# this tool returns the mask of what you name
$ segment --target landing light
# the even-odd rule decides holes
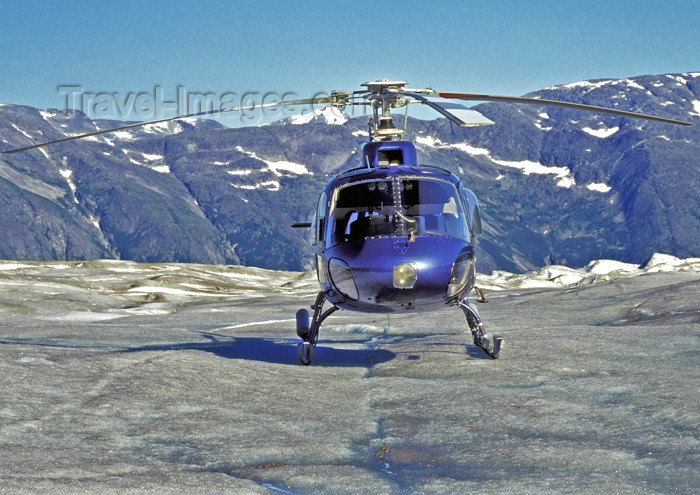
[[[417,272],[415,266],[410,264],[398,264],[393,269],[393,284],[395,288],[409,289],[414,287],[417,278]]]

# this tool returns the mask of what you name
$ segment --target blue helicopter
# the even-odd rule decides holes
[[[321,194],[313,222],[292,227],[312,227],[318,280],[321,288],[311,309],[313,314],[304,308],[296,314],[297,334],[303,341],[298,347],[299,359],[304,366],[311,363],[320,327],[324,320],[340,308],[371,313],[405,313],[436,310],[445,306],[458,306],[463,310],[475,344],[493,359],[497,358],[504,347],[503,337],[487,333],[478,313],[466,297],[474,289],[480,301],[484,299],[476,286],[475,242],[483,230],[476,195],[464,186],[458,178],[446,170],[419,164],[414,144],[401,139],[405,131],[394,126],[390,110],[415,102],[426,104],[461,127],[492,125],[491,121],[476,111],[453,101],[454,99],[504,102],[556,106],[684,125],[689,123],[659,117],[580,104],[529,98],[453,93],[437,93],[431,89],[405,89],[405,81],[380,80],[363,84],[368,90],[351,93],[333,93],[329,101],[332,105],[343,106],[364,98],[374,111],[369,126],[370,142],[363,147],[361,167],[341,173],[329,181]],[[328,310],[323,310],[325,302],[332,304]]]
[[[486,101],[561,107],[680,125],[693,125],[687,122],[643,114],[574,103],[532,98],[459,93],[438,93],[431,89],[407,89],[405,81],[382,80],[363,84],[364,90],[349,92],[332,92],[329,97],[292,100],[266,104],[260,107],[278,107],[304,105],[328,105],[341,108],[351,105],[369,106],[373,112],[369,122],[370,142],[365,144],[358,167],[341,173],[330,180],[321,192],[313,222],[291,225],[296,228],[311,228],[320,290],[311,309],[300,309],[296,315],[296,332],[302,341],[298,347],[299,359],[304,366],[311,363],[322,323],[337,310],[344,309],[372,313],[406,313],[431,311],[447,306],[458,306],[463,310],[475,344],[493,359],[497,358],[504,347],[502,336],[487,333],[478,313],[466,298],[473,289],[482,298],[476,284],[475,244],[482,228],[477,198],[456,176],[443,169],[420,164],[414,144],[402,139],[406,129],[395,128],[390,110],[414,103],[426,104],[460,127],[490,125],[494,123],[478,112],[454,101]],[[3,152],[16,153],[58,143],[150,124],[242,109],[229,108],[224,110],[206,111],[124,126],[32,145]],[[326,301],[331,306],[324,310]]]

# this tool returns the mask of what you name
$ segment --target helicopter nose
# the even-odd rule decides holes
[[[399,264],[393,267],[393,287],[401,289],[409,289],[413,288],[417,280],[417,274],[416,267],[412,264]]]

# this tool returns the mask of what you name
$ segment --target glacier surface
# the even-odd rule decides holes
[[[500,272],[477,277],[490,302],[477,305],[489,331],[503,335],[507,346],[499,360],[490,360],[470,342],[462,313],[453,307],[429,314],[371,315],[341,311],[325,322],[312,366],[297,364],[294,312],[310,304],[317,289],[314,275],[243,267],[110,261],[45,263],[0,262],[0,482],[2,493],[387,493],[619,493],[624,494],[695,493],[700,482],[700,345],[700,261],[656,255],[643,267],[603,259],[579,270],[552,266],[525,275]]]

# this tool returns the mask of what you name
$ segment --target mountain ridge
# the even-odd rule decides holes
[[[0,225],[7,234],[0,242],[0,259],[53,260],[112,258],[146,261],[240,264],[287,270],[309,269],[313,259],[306,233],[290,229],[288,224],[309,220],[324,182],[341,170],[357,166],[362,144],[366,141],[366,117],[333,120],[321,113],[304,123],[229,129],[214,121],[191,119],[113,133],[16,154],[0,156]],[[479,196],[486,230],[477,252],[481,272],[500,269],[521,273],[549,263],[583,267],[591,260],[605,258],[641,263],[656,251],[684,258],[700,256],[700,204],[696,192],[700,186],[700,126],[681,127],[555,108],[484,103],[475,108],[497,124],[487,128],[460,129],[445,119],[426,121],[409,118],[407,138],[417,144],[420,161],[449,169]],[[700,72],[577,82],[535,91],[528,96],[598,105],[700,122]],[[7,149],[124,124],[89,118],[85,114],[7,104],[0,106],[0,144]],[[397,125],[403,125],[403,116],[396,116]]]

